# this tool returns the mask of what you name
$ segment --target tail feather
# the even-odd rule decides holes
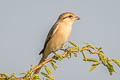
[[[44,60],[45,62],[45,59],[43,55],[39,63],[38,64],[38,65],[42,63]],[[40,71],[42,67],[40,68],[38,68],[34,73],[34,74],[38,74]]]
[[[38,64],[38,65],[45,61],[45,60],[51,52],[49,51],[46,53],[44,53],[44,49],[39,53],[42,54],[42,57],[39,63]],[[34,70],[34,74],[38,74],[40,71],[42,67],[40,68],[38,68],[35,72]]]
[[[44,49],[42,49],[39,54],[40,56],[44,51]]]

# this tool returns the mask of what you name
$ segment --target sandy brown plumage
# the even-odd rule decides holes
[[[39,64],[45,60],[49,55],[50,54],[53,52],[55,52],[63,47],[64,44],[67,40],[70,34],[72,29],[72,25],[74,21],[79,20],[79,16],[78,18],[74,13],[68,12],[64,13],[61,14],[56,22],[50,30],[48,34],[45,42],[44,47],[39,54],[42,54],[42,57],[39,63]],[[37,69],[34,73],[36,74],[39,73],[39,72],[41,68]]]

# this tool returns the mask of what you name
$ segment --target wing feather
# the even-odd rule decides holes
[[[56,22],[50,30],[48,34],[45,42],[44,47],[40,53],[39,54],[39,55],[44,52],[45,49],[47,44],[54,34],[57,30],[58,26],[57,27],[58,23]]]

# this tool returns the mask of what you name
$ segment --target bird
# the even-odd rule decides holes
[[[65,12],[63,13],[59,16],[57,20],[50,30],[45,41],[44,47],[43,48],[39,54],[40,56],[42,53],[42,57],[38,64],[38,65],[47,59],[48,56],[52,53],[54,53],[62,48],[65,43],[68,39],[68,38],[70,35],[72,29],[72,25],[76,20],[80,20],[80,18],[73,13],[71,12]],[[41,68],[40,68],[36,70],[35,69],[34,74],[38,74],[39,73]]]

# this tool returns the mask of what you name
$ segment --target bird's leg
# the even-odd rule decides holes
[[[56,52],[54,51],[51,52],[54,53],[56,56]]]
[[[65,52],[67,50],[65,49],[61,48],[63,49],[59,49]]]
[[[61,55],[56,53],[56,52],[53,51],[54,55],[55,53],[56,60],[62,60],[62,56]]]
[[[65,49],[61,48],[63,49],[59,49],[65,52],[69,52],[68,49]]]
[[[54,55],[56,58],[57,61],[58,57],[56,54],[58,54],[54,51],[51,52],[55,54]]]

